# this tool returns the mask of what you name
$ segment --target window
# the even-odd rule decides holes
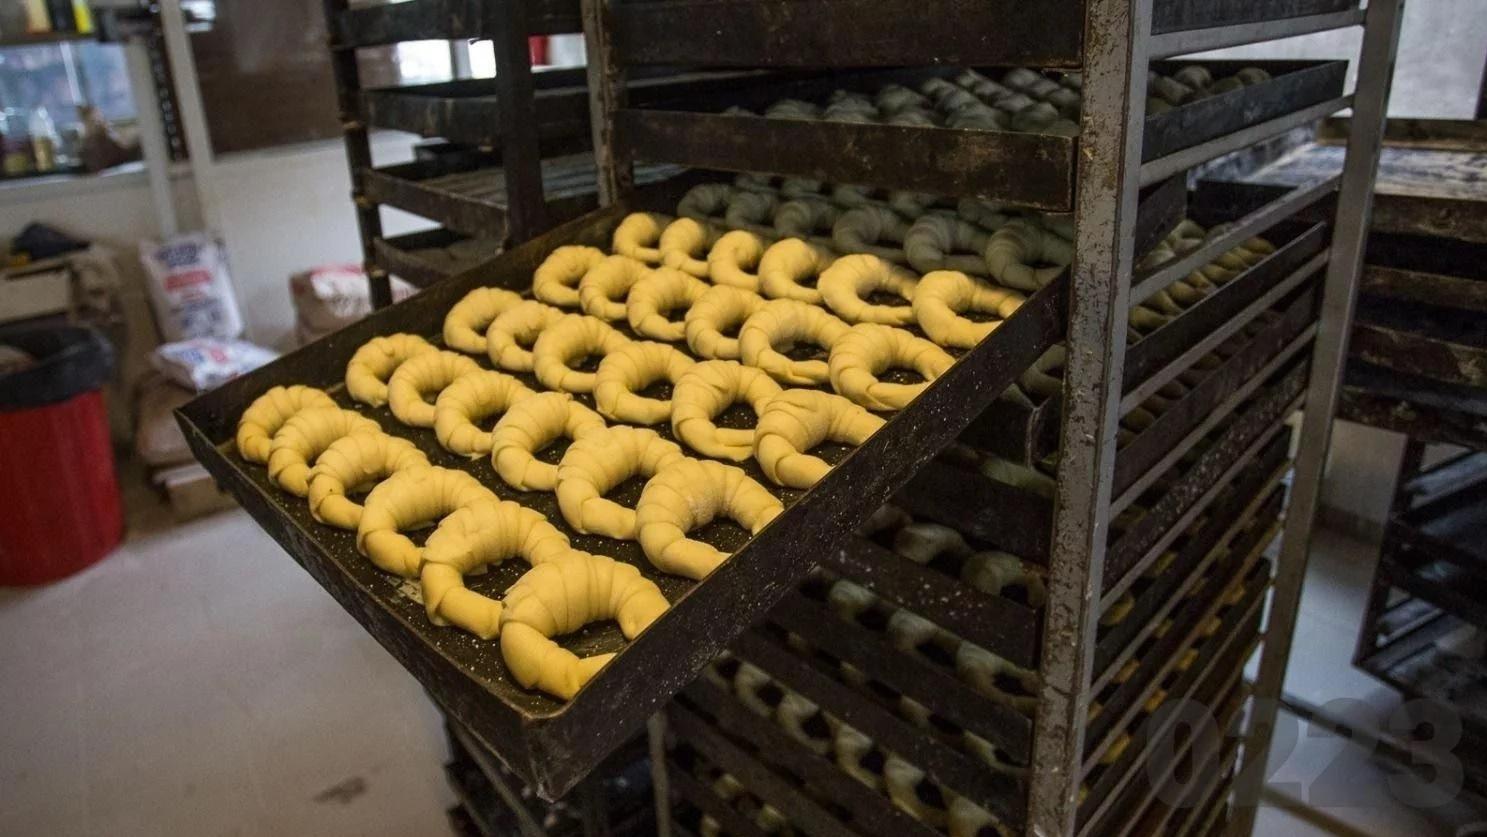
[[[114,124],[131,122],[137,117],[121,47],[81,40],[0,47],[0,104],[5,118],[0,130],[11,137],[28,136],[42,109],[56,130],[56,169],[67,170],[76,167],[83,120],[80,107],[95,106],[104,120]],[[23,174],[36,167],[35,158],[28,165],[13,156],[13,144],[7,143],[6,174]],[[51,169],[43,162],[42,169]]]

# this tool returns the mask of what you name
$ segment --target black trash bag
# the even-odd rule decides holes
[[[115,349],[100,333],[91,328],[72,326],[38,326],[32,325],[0,330],[0,344],[12,346],[32,356],[37,363],[18,372],[0,376],[0,410],[15,410],[41,407],[65,401],[79,394],[101,388],[110,377],[115,361]]]
[[[39,223],[31,223],[12,241],[12,251],[26,253],[34,262],[86,249],[90,246],[88,242],[76,239],[52,227]]]

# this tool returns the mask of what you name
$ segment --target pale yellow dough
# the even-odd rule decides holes
[[[388,381],[402,363],[415,356],[439,350],[418,335],[408,334],[395,334],[374,338],[359,348],[348,363],[345,376],[346,391],[353,399],[375,407],[388,402]]]
[[[623,256],[609,256],[589,270],[579,283],[579,303],[586,314],[608,321],[623,320],[626,316],[626,306],[624,300],[633,286],[650,274],[651,268],[642,262]]]
[[[312,464],[336,440],[355,433],[380,432],[380,424],[351,410],[334,407],[314,407],[297,412],[287,420],[274,435],[267,464],[267,473],[271,482],[295,496],[304,497],[308,492]]]
[[[959,348],[972,348],[1009,318],[1027,299],[1020,293],[976,280],[960,271],[936,271],[923,276],[915,290],[912,309],[919,327],[933,340],[943,346]],[[963,315],[966,310],[995,315],[1001,319],[976,323]]]
[[[817,279],[831,264],[835,256],[830,250],[796,238],[778,242],[767,249],[758,265],[758,276],[761,289],[766,296],[777,299],[791,299],[815,305],[822,302],[820,289],[800,284],[807,279]]]
[[[884,765],[884,782],[887,793],[896,806],[931,828],[944,829],[949,821],[947,808],[932,806],[924,801],[919,789],[921,783],[934,784],[921,769],[895,755],[888,755]],[[942,791],[941,798],[948,798]]]
[[[594,247],[572,245],[555,248],[533,273],[533,294],[537,300],[564,308],[574,308],[580,305],[578,286],[584,276],[607,256],[604,252]]]
[[[502,603],[465,587],[464,576],[484,573],[488,567],[519,556],[534,566],[570,552],[569,539],[537,512],[510,501],[487,500],[464,507],[447,516],[427,539],[420,576],[425,607],[430,620],[437,625],[455,625],[483,639],[491,639],[500,633]]]
[[[618,421],[643,425],[651,425],[669,421],[672,411],[672,402],[638,395],[640,391],[663,378],[674,385],[696,363],[689,355],[667,344],[636,340],[605,356],[596,373],[596,384],[593,391],[596,408],[602,416]]]
[[[833,226],[833,239],[834,249],[846,254],[868,254],[896,264],[906,264],[906,256],[901,247],[909,229],[908,224],[894,211],[883,206],[867,205],[850,210],[842,214]]]
[[[860,445],[885,424],[884,420],[842,397],[814,390],[792,389],[770,398],[760,413],[754,436],[754,455],[765,475],[775,483],[786,487],[804,489],[812,486],[829,472],[831,465],[807,452],[827,440],[855,446]]]
[[[984,253],[987,268],[998,283],[1024,292],[1035,292],[1061,274],[1072,259],[1072,248],[1070,244],[1035,221],[1019,219],[1008,223],[993,233]],[[1034,267],[1039,264],[1049,265],[1045,267]]]
[[[304,409],[315,407],[336,407],[336,402],[322,390],[300,385],[273,387],[255,399],[239,418],[236,435],[236,445],[241,456],[250,462],[266,463],[270,455],[273,436],[289,418]]]
[[[426,455],[408,440],[379,432],[354,434],[337,439],[320,456],[311,472],[308,495],[311,514],[317,521],[340,528],[355,530],[360,523],[363,506],[347,497],[350,493],[367,490],[398,471],[429,465]]]
[[[481,370],[480,366],[468,356],[447,351],[420,354],[401,364],[393,374],[388,384],[388,405],[393,415],[405,424],[418,427],[432,427],[435,420],[435,405],[430,401],[437,398],[439,393],[462,375]]]
[[[491,323],[486,332],[488,356],[492,363],[502,369],[511,372],[531,372],[533,365],[533,355],[527,347],[532,346],[543,331],[566,315],[561,309],[534,300],[526,300],[502,313]]]
[[[827,350],[848,330],[848,324],[820,308],[793,300],[773,300],[764,304],[744,323],[739,332],[740,355],[744,363],[763,370],[783,383],[794,385],[812,385],[826,383],[829,379],[829,368],[826,360],[792,360],[776,348],[788,348],[798,342],[808,342]]]
[[[914,323],[914,314],[911,306],[918,280],[914,275],[880,258],[869,255],[851,255],[838,258],[820,277],[818,286],[824,301],[836,314],[849,323],[876,323],[901,326]],[[865,298],[875,292],[887,292],[902,297],[906,302],[902,305],[887,305],[868,303]]]
[[[735,287],[754,292],[760,291],[760,276],[748,271],[757,270],[765,250],[765,241],[760,237],[745,230],[734,230],[721,236],[710,250],[707,261],[709,277],[714,284]]]
[[[627,321],[635,332],[648,338],[669,342],[681,341],[685,336],[685,322],[669,320],[667,313],[682,311],[682,318],[708,289],[707,283],[682,271],[664,267],[656,269],[639,281],[630,289],[625,308]]]
[[[537,460],[534,455],[559,438],[564,436],[575,441],[606,426],[602,417],[564,393],[544,392],[525,398],[510,408],[497,424],[492,434],[492,462],[499,476],[513,488],[523,491],[550,491],[556,486],[557,466]]]
[[[704,456],[741,462],[752,456],[754,431],[750,429],[719,428],[713,420],[735,402],[747,402],[757,415],[770,399],[781,392],[781,388],[763,371],[731,361],[708,361],[695,364],[673,387],[671,421],[674,436]]]
[[[1037,673],[1017,666],[974,644],[966,642],[961,644],[956,653],[956,669],[961,679],[988,698],[1026,714],[1036,712],[1039,681]],[[1002,683],[1018,683],[1018,689],[1015,693],[1004,690]]]
[[[501,648],[504,659],[514,678],[526,688],[536,688],[562,700],[569,700],[615,655],[604,654],[582,659],[557,645],[551,638],[573,632],[590,623],[613,619],[627,639],[634,639],[670,607],[655,583],[641,576],[635,567],[601,556],[572,551],[532,568],[504,595],[501,631]]]
[[[578,315],[568,315],[547,328],[538,338],[533,349],[533,372],[540,382],[550,389],[572,393],[587,393],[592,391],[596,383],[596,374],[570,369],[570,364],[592,355],[606,355],[617,350],[630,342],[626,336],[598,318]]]
[[[441,446],[455,454],[474,458],[488,454],[492,445],[491,433],[476,423],[488,423],[492,417],[509,410],[512,405],[535,394],[519,380],[503,373],[485,370],[463,374],[441,392],[435,402],[434,432]]]
[[[639,540],[649,560],[660,570],[698,580],[704,578],[729,557],[706,543],[686,538],[687,533],[725,514],[755,535],[784,510],[781,502],[739,468],[708,460],[684,459],[664,467],[646,483],[636,510]]]
[[[877,324],[859,324],[851,328],[833,344],[829,362],[832,386],[839,393],[859,405],[875,411],[901,410],[920,394],[928,385],[951,367],[955,360],[935,344],[903,330]],[[880,381],[879,376],[893,368],[912,369],[925,379],[922,383],[902,384]]]
[[[652,213],[632,213],[624,218],[613,233],[612,242],[612,249],[614,253],[638,260],[652,266],[659,265],[662,259],[661,252],[658,246],[664,228],[670,224],[672,219],[664,215]]]
[[[684,458],[681,448],[651,430],[620,426],[594,432],[571,444],[558,467],[556,493],[559,506],[566,521],[579,533],[600,535],[623,540],[633,540],[638,536],[635,511],[603,497],[606,493],[632,477],[651,477],[663,467]]]
[[[720,231],[689,218],[681,218],[670,223],[661,234],[658,246],[663,266],[679,270],[699,278],[707,278],[709,267],[705,257],[710,247],[719,239]]]
[[[741,354],[737,337],[727,337],[724,332],[738,328],[765,304],[765,299],[751,292],[724,286],[714,286],[706,290],[686,313],[684,327],[687,344],[698,356],[708,359],[737,360]]]
[[[485,333],[489,325],[497,316],[522,302],[522,297],[512,291],[496,288],[484,287],[473,290],[447,311],[443,326],[443,341],[449,348],[470,353],[483,355],[487,353],[487,340]]]
[[[929,214],[917,219],[905,237],[904,249],[908,263],[922,275],[943,269],[983,275],[988,272],[983,253],[989,242],[990,235],[977,225],[947,215]]]
[[[483,500],[494,499],[496,495],[465,471],[429,466],[408,468],[395,472],[374,487],[366,498],[357,530],[357,549],[381,569],[408,578],[418,576],[423,560],[423,550],[400,532],[436,523],[461,508]]]

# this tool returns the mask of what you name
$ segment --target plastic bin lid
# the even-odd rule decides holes
[[[0,375],[0,410],[30,409],[63,402],[79,394],[98,389],[107,381],[114,367],[115,352],[111,344],[96,330],[85,326],[26,326],[0,330],[0,344],[12,346],[34,357],[36,364],[9,374]]]

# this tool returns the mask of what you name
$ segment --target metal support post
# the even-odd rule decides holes
[[[502,161],[509,205],[507,223],[509,238],[515,242],[527,241],[545,229],[546,202],[543,188],[536,112],[528,36],[527,4],[522,1],[487,5],[485,28],[492,38],[496,70],[497,99],[500,104]]]
[[[1106,551],[1133,264],[1147,77],[1145,49],[1150,30],[1152,0],[1091,0],[1086,7],[1084,42],[1084,95],[1076,203],[1076,251],[1072,270],[1060,461],[1048,582],[1049,602],[1045,619],[1039,713],[1036,722],[1029,802],[1029,834],[1060,835],[1074,832],[1103,568]]]
[[[1289,657],[1321,489],[1356,300],[1357,283],[1371,224],[1372,200],[1403,13],[1403,0],[1370,0],[1366,22],[1354,108],[1326,278],[1321,319],[1311,363],[1311,377],[1300,436],[1294,480],[1258,676],[1254,688],[1255,703],[1244,748],[1244,762],[1236,782],[1236,811],[1232,834],[1248,834],[1252,830]]]
[[[616,56],[608,23],[610,0],[581,0],[587,58],[587,78],[590,100],[591,128],[598,179],[599,201],[604,207],[612,204],[633,187],[633,169],[628,159],[620,154],[616,140],[614,118],[617,111],[625,105],[626,75]]]

